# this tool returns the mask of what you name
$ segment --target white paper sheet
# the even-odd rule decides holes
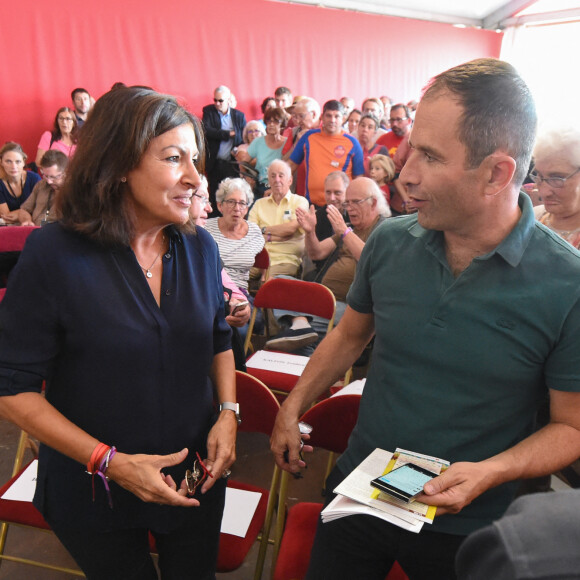
[[[352,395],[350,394],[362,395],[366,381],[366,377],[365,379],[356,380],[350,383],[331,396],[335,397],[343,395]]]
[[[2,499],[14,501],[32,502],[36,486],[38,462],[38,460],[34,460],[21,475],[3,495]]]
[[[221,532],[241,537],[245,537],[253,516],[256,510],[262,494],[228,487],[226,489],[225,504],[221,527]]]
[[[246,363],[247,368],[252,368],[271,371],[300,376],[309,360],[309,357],[261,350],[255,353]]]

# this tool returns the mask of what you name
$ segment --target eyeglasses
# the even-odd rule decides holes
[[[539,188],[542,182],[546,182],[549,186],[554,188],[559,189],[564,187],[566,182],[580,171],[580,167],[572,173],[566,177],[549,177],[545,178],[538,174],[533,172],[528,175]]]
[[[197,458],[194,462],[192,470],[186,470],[185,477],[189,495],[194,495],[198,487],[209,477],[213,478],[213,475],[208,470],[201,458],[198,452],[195,453]]]
[[[207,204],[209,201],[209,197],[201,195],[197,193],[193,193],[193,196],[197,197],[202,205],[203,206],[207,205]]]
[[[58,117],[58,120],[61,121],[73,122],[73,119],[69,117]]]
[[[353,206],[357,206],[370,199],[374,196],[369,196],[369,197],[359,200],[353,200],[345,201],[342,205],[343,208],[346,209],[350,206],[353,205]]]
[[[389,120],[390,124],[399,123],[404,121],[408,119],[408,117],[400,117],[396,118],[390,118]]]
[[[42,175],[43,178],[49,183],[53,182],[57,182],[61,180],[63,178],[64,174],[65,173],[61,173],[59,174],[54,176],[50,176],[43,174]]]
[[[250,133],[254,134],[252,133],[259,133],[263,132],[259,129],[250,129],[246,132],[249,134]]]
[[[244,201],[238,201],[231,199],[229,199],[222,202],[222,203],[227,205],[229,208],[233,209],[237,206],[241,209],[246,209],[244,208],[248,207],[248,203]]]
[[[266,125],[271,124],[281,124],[282,121],[279,119],[272,118],[266,121]]]

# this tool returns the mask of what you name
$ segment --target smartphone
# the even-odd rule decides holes
[[[235,304],[231,313],[232,315],[241,310],[245,308],[249,303],[249,301],[245,300],[247,301],[242,301]]]
[[[438,475],[419,466],[409,463],[407,463],[380,477],[376,478],[371,481],[371,486],[394,497],[403,501],[408,502],[422,493],[424,484]]]

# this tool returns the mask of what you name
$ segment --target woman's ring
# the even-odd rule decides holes
[[[231,470],[227,469],[222,473],[222,478],[228,478],[231,474]]]

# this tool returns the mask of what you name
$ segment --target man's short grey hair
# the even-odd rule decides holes
[[[214,91],[214,93],[219,92],[223,92],[228,94],[229,96],[231,93],[231,91],[227,86],[223,85],[219,85]]]
[[[568,126],[562,127],[553,127],[542,129],[539,133],[533,152],[534,161],[548,157],[552,157],[564,160],[576,167],[580,167],[580,129],[576,127]]]
[[[328,182],[334,179],[340,179],[343,183],[345,191],[350,183],[350,179],[346,173],[342,171],[333,171],[327,175],[324,182],[325,189]]]
[[[292,170],[289,164],[285,161],[280,159],[276,159],[271,162],[268,167],[267,171],[269,174],[269,172],[271,168],[274,164],[280,164],[284,166],[286,170],[289,175],[292,175]]]
[[[238,191],[242,192],[246,196],[246,200],[249,206],[251,206],[254,200],[254,195],[250,186],[243,178],[226,178],[220,183],[216,193],[216,201],[219,203],[223,203],[229,196]]]
[[[308,97],[304,97],[299,100],[297,104],[304,105],[309,112],[315,112],[315,118],[319,118],[321,114],[321,109],[320,105],[314,98]]]

